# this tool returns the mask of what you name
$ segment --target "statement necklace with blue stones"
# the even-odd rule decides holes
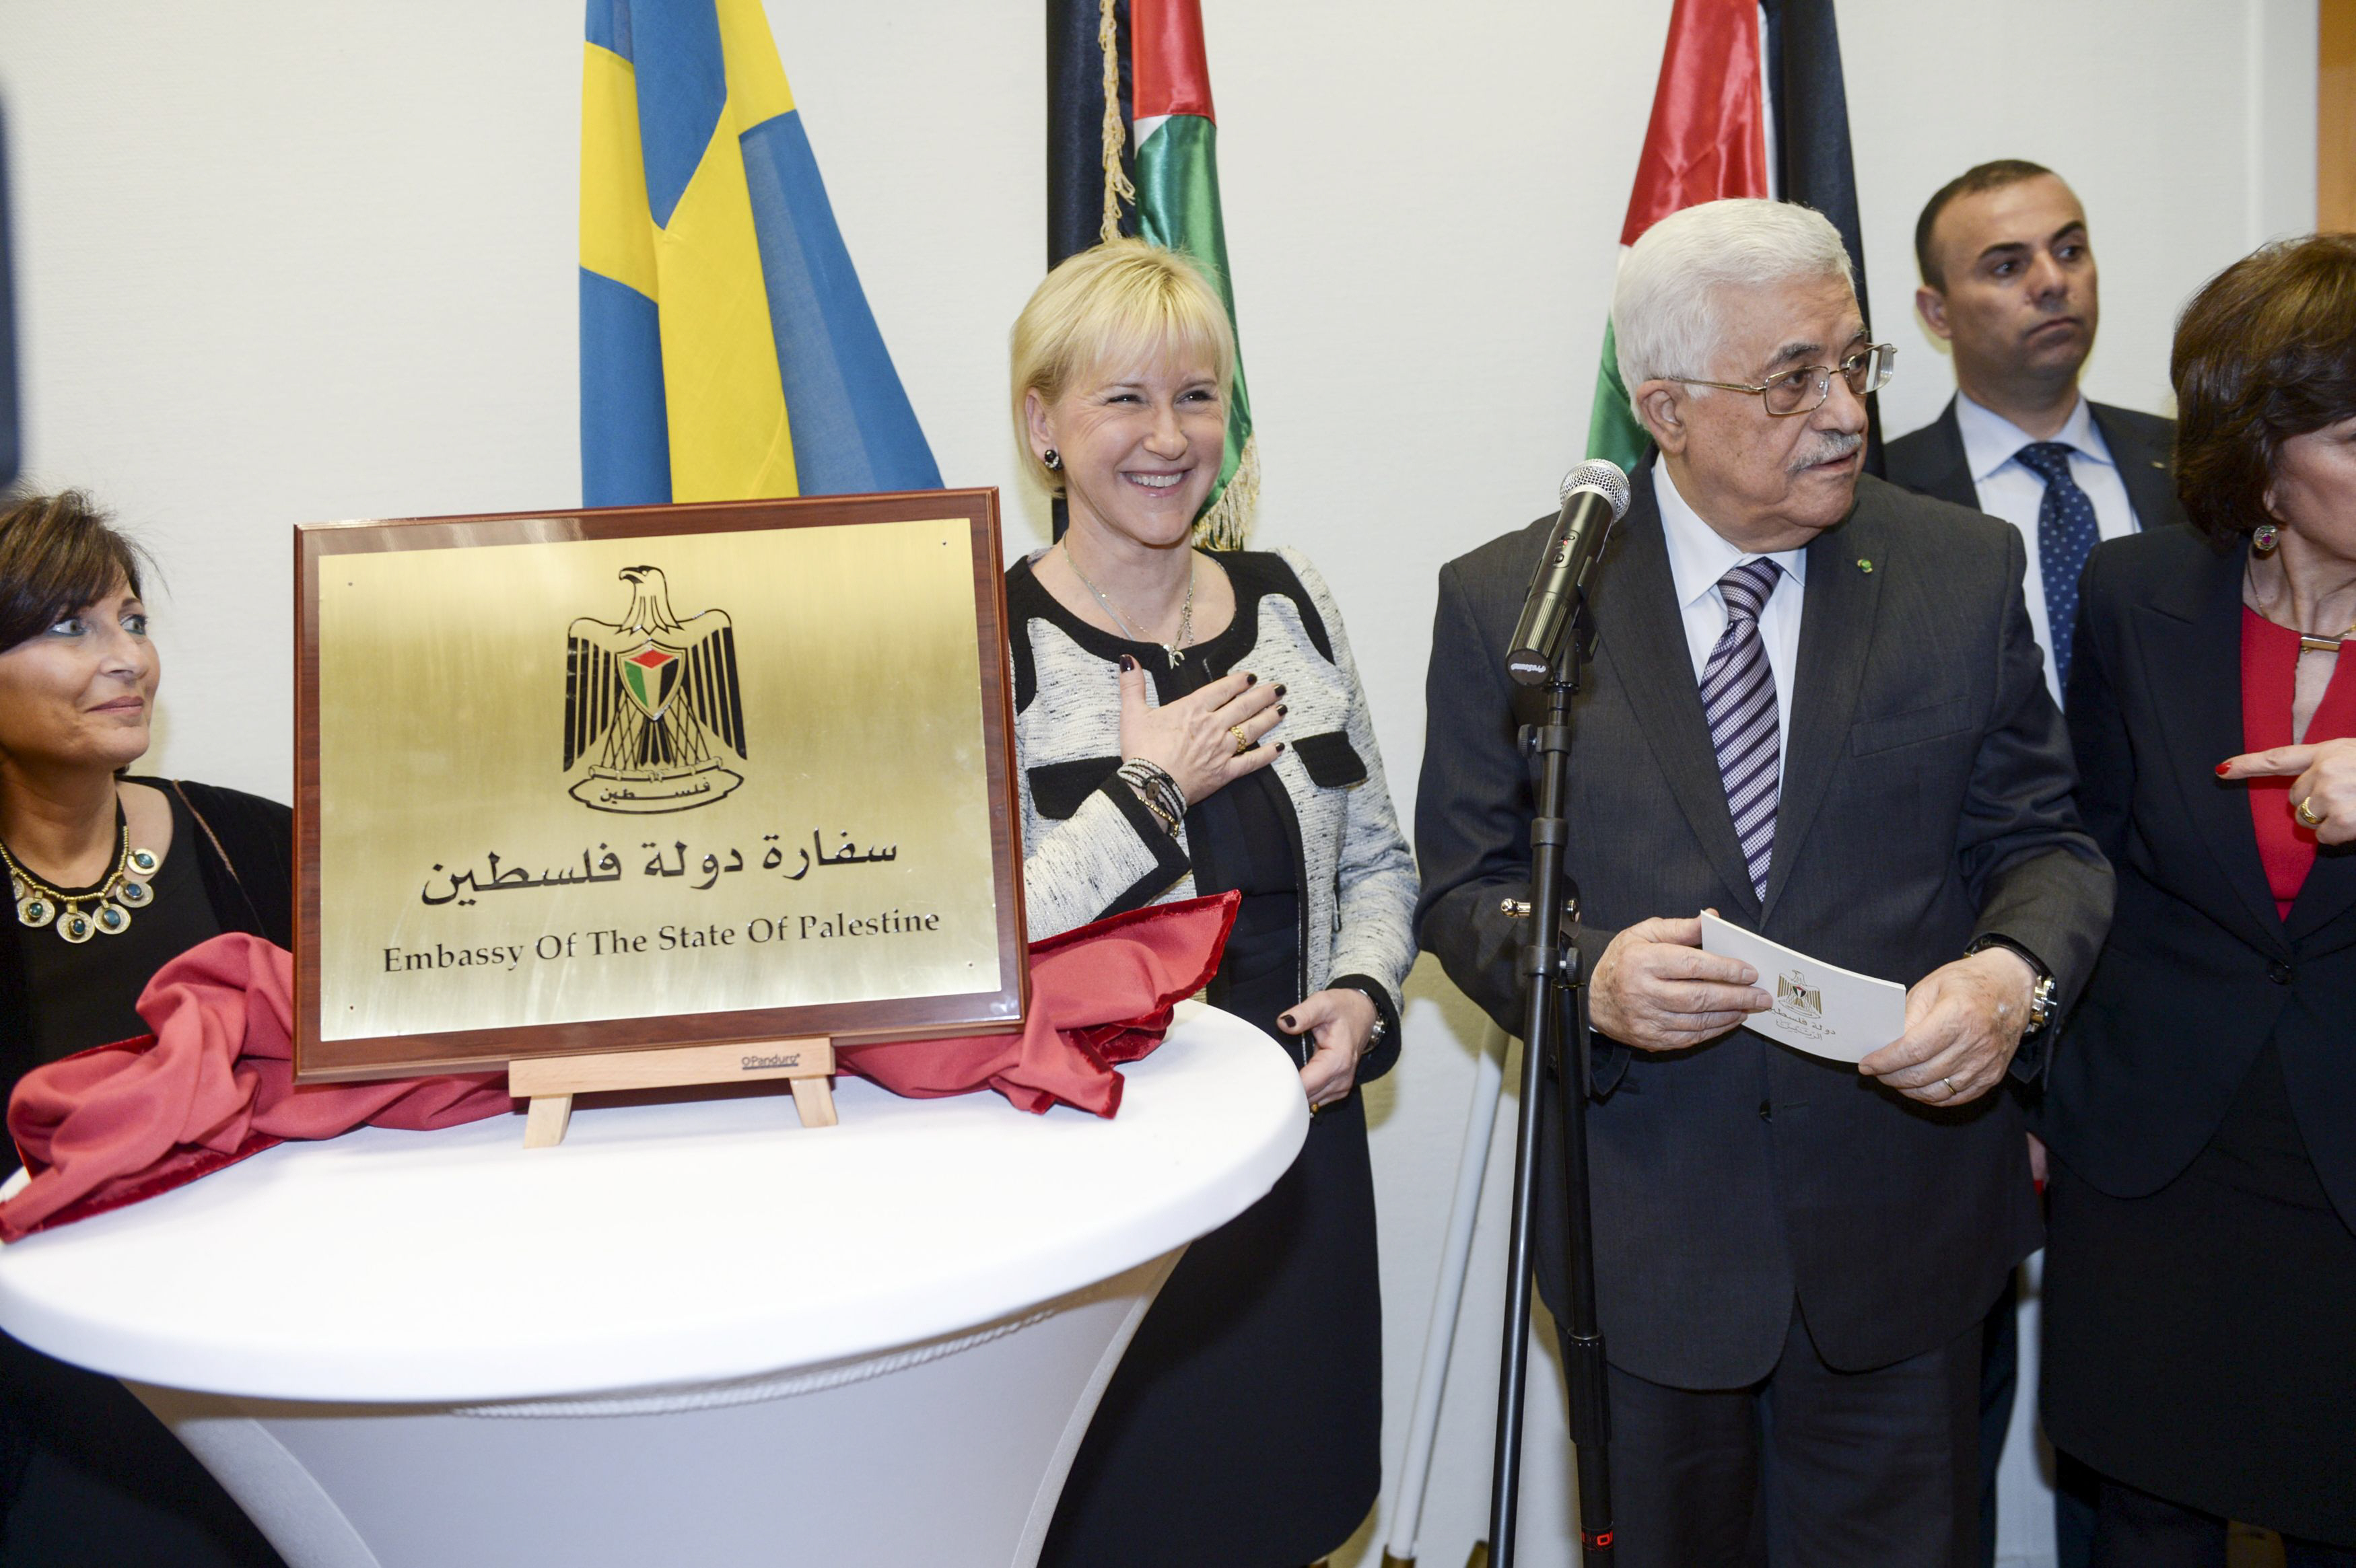
[[[151,849],[132,847],[125,817],[118,802],[119,850],[110,876],[93,887],[75,892],[59,889],[28,872],[1,841],[0,864],[5,864],[10,879],[10,891],[20,924],[32,929],[53,925],[59,937],[70,944],[86,943],[94,933],[117,935],[129,928],[133,911],[149,906],[155,896],[151,885],[161,861]]]

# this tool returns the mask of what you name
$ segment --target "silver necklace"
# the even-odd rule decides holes
[[[1180,624],[1174,639],[1165,643],[1140,635],[1120,613],[1102,590],[1097,587],[1079,568],[1066,541],[1058,541],[1067,564],[1131,642],[1152,643],[1163,648],[1173,669],[1183,663],[1183,647],[1191,643],[1194,571],[1190,551],[1186,590],[1183,604]]]
[[[155,898],[150,885],[161,862],[151,849],[132,847],[126,821],[118,804],[119,849],[109,876],[93,889],[77,893],[58,888],[31,874],[0,841],[0,862],[9,873],[11,894],[21,926],[34,929],[52,925],[62,940],[79,945],[95,933],[120,934],[130,927],[133,911],[146,907]]]
[[[2356,638],[2356,624],[2352,624],[2335,637],[2308,632],[2299,627],[2290,626],[2284,629],[2297,631],[2300,638],[2300,656],[2311,652],[2340,653],[2347,642]],[[2254,600],[2259,596],[2254,576],[2245,565],[2244,581],[2247,599]],[[2274,620],[2269,612],[2272,605],[2254,606],[2261,617],[2278,626],[2283,623]]]

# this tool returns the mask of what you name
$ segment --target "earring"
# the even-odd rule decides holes
[[[1045,451],[1041,460],[1045,467],[1051,471],[1060,471],[1063,465],[1059,452],[1051,448]]]
[[[2259,555],[2271,554],[2278,545],[2279,528],[2273,521],[2260,524],[2252,533],[2253,550]]]

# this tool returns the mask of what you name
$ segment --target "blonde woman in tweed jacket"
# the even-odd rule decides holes
[[[1153,902],[1235,890],[1242,903],[1209,999],[1266,1029],[1296,1066],[1315,1119],[1296,1165],[1253,1210],[1190,1247],[1132,1341],[1076,1460],[1042,1557],[1043,1567],[1297,1568],[1343,1543],[1375,1503],[1380,1477],[1380,1316],[1372,1183],[1359,1083],[1388,1068],[1398,1051],[1399,988],[1416,952],[1410,922],[1418,879],[1395,815],[1338,609],[1313,568],[1293,551],[1215,553],[1193,549],[1193,531],[1221,464],[1236,347],[1221,299],[1184,258],[1136,240],[1117,240],[1068,259],[1044,282],[1014,327],[1012,392],[1018,430],[1041,476],[1068,500],[1069,528],[1059,544],[1016,564],[1007,576],[1030,919],[1034,937]]]

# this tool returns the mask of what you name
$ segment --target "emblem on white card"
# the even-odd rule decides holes
[[[1896,1040],[1904,1032],[1905,987],[1893,982],[1844,969],[1781,945],[1706,912],[1702,917],[1703,950],[1743,961],[1757,972],[1774,1000],[1769,1010],[1751,1016],[1742,1026],[1788,1047],[1826,1059],[1856,1063]]]
[[[1779,976],[1776,999],[1776,1010],[1787,1019],[1808,1021],[1821,1021],[1823,1015],[1823,997],[1821,989],[1805,985],[1805,976],[1794,969]]]

